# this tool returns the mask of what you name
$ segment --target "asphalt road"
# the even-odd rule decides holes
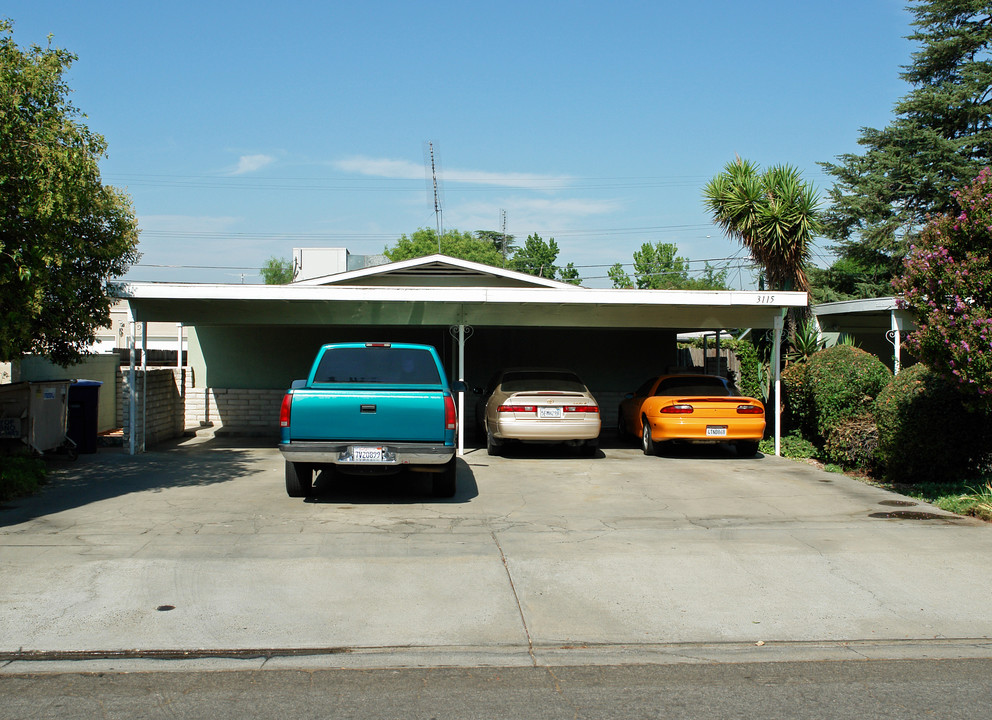
[[[90,720],[94,718],[246,718],[400,718],[407,720],[542,718],[621,720],[645,718],[829,720],[835,718],[938,718],[948,720],[987,717],[992,693],[992,659],[973,660],[930,660],[603,666],[540,668],[468,668],[303,671],[299,670],[12,675],[0,675],[0,719],[47,718]]]

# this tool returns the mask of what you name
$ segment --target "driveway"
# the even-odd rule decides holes
[[[312,502],[288,498],[283,490],[283,462],[274,448],[235,439],[197,438],[131,458],[111,449],[59,466],[42,496],[10,503],[0,511],[0,654],[8,673],[46,664],[26,661],[92,657],[119,665],[129,658],[233,658],[237,661],[344,666],[522,665],[848,657],[991,657],[992,528],[801,463],[775,457],[737,458],[733,451],[714,448],[667,457],[646,457],[632,447],[608,447],[593,459],[529,450],[502,458],[471,450],[458,464],[458,493],[450,500],[431,499],[415,481],[317,479],[322,494]]]

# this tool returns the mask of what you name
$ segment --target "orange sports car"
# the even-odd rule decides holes
[[[655,377],[646,381],[633,393],[626,395],[619,408],[618,424],[621,435],[640,436],[644,454],[655,454],[660,443],[676,442],[699,443],[733,443],[741,457],[750,457],[756,454],[765,429],[764,406],[759,400],[742,395],[732,383],[720,376],[699,374],[675,374]]]

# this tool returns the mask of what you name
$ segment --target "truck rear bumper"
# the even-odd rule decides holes
[[[279,448],[285,460],[292,462],[322,464],[379,466],[402,465],[442,465],[453,459],[455,454],[455,446],[440,444],[410,443],[395,443],[302,441],[279,444]],[[359,455],[376,456],[375,450],[381,451],[381,459],[364,459]]]

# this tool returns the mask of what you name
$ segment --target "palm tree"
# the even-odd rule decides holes
[[[738,239],[762,268],[771,289],[809,291],[809,283],[805,270],[810,258],[812,239],[821,230],[818,212],[819,197],[811,184],[802,182],[799,171],[790,165],[774,166],[762,173],[756,164],[738,157],[726,166],[723,172],[712,179],[703,190],[704,200],[714,219],[730,236]]]

